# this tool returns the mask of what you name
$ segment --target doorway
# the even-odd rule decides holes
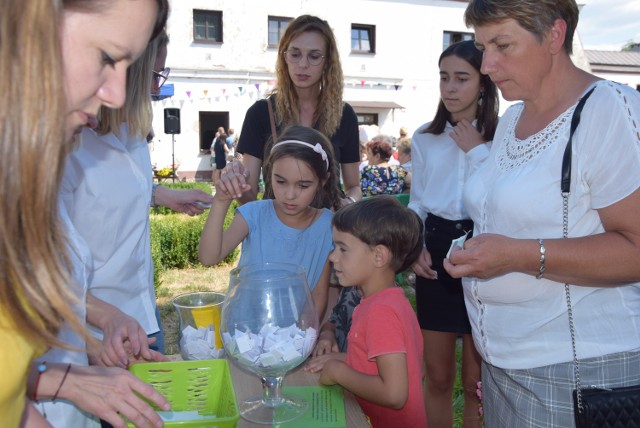
[[[211,145],[217,129],[221,126],[227,131],[229,124],[229,112],[220,112],[200,111],[199,114],[200,138],[199,146],[200,148],[200,152],[204,152],[209,153]]]

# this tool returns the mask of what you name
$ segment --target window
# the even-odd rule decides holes
[[[223,39],[222,34],[222,11],[200,10],[193,10],[193,29],[194,41],[202,43],[222,43]]]
[[[352,24],[351,31],[351,51],[355,53],[375,53],[375,26],[358,24]]]
[[[370,113],[357,113],[358,125],[378,125],[378,114]]]
[[[468,40],[474,40],[474,33],[455,32],[451,32],[445,31],[443,38],[443,51],[452,44]]]
[[[268,16],[268,46],[273,48],[277,47],[288,25],[292,18],[280,17]]]

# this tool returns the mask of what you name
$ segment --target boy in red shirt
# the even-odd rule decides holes
[[[329,258],[332,263],[341,286],[360,286],[364,296],[354,312],[351,329],[349,333],[346,360],[328,359],[323,366],[320,382],[326,385],[339,384],[353,393],[374,427],[427,427],[422,385],[423,375],[422,363],[423,349],[422,336],[415,313],[406,298],[402,289],[395,284],[395,274],[404,270],[413,264],[422,250],[423,225],[415,213],[390,196],[376,196],[341,208],[333,217],[333,238],[336,246]]]

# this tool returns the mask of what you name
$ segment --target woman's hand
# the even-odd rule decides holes
[[[446,270],[453,278],[472,277],[485,279],[510,272],[523,271],[522,267],[518,264],[519,260],[524,261],[525,256],[520,257],[521,246],[516,245],[518,240],[512,239],[502,235],[492,234],[481,234],[468,239],[464,244],[464,250],[457,247],[453,249],[449,259],[445,259],[443,263]]]
[[[155,201],[156,205],[166,206],[174,211],[187,214],[191,216],[197,215],[203,213],[205,209],[209,207],[213,200],[212,196],[198,189],[186,189],[182,190],[176,189],[170,189],[160,185],[155,189]]]
[[[114,306],[88,293],[87,298],[87,320],[90,324],[99,328],[103,331],[103,339],[102,344],[88,343],[88,354],[93,364],[127,368],[131,359],[136,360],[141,359],[149,361],[156,360],[157,356],[150,351],[146,332],[133,317],[129,316]]]
[[[419,276],[428,279],[434,280],[438,278],[437,272],[431,269],[432,263],[430,252],[424,246],[420,255],[416,261],[412,266],[412,270]]]
[[[60,391],[59,397],[69,400],[85,411],[95,415],[108,422],[116,428],[125,428],[126,424],[122,415],[139,427],[163,427],[162,419],[147,402],[140,398],[137,394],[149,400],[165,411],[171,409],[168,401],[150,385],[143,382],[128,371],[116,367],[80,366],[73,365]]]
[[[479,145],[485,143],[484,138],[472,124],[467,119],[463,119],[455,126],[453,131],[449,135],[465,153]]]

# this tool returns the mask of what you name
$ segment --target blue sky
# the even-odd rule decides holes
[[[578,32],[584,48],[595,50],[612,50],[619,51],[622,46],[630,40],[640,43],[640,0],[577,0],[579,4],[584,5],[581,10],[578,26]]]

